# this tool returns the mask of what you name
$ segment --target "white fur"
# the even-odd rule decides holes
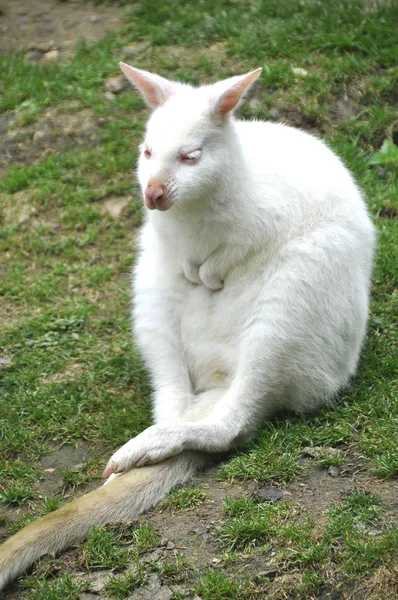
[[[110,460],[111,470],[122,471],[134,465],[151,464],[187,449],[220,452],[247,438],[276,410],[310,411],[330,401],[355,372],[366,327],[371,270],[376,237],[362,197],[350,173],[326,145],[310,134],[277,123],[236,121],[229,112],[221,116],[215,113],[221,95],[242,77],[202,88],[177,87],[150,117],[143,147],[151,149],[150,160],[141,153],[137,173],[144,194],[149,180],[163,181],[173,205],[166,211],[147,211],[141,234],[139,258],[134,277],[134,310],[135,336],[153,380],[155,424],[117,451]],[[189,166],[178,160],[179,152],[202,149],[201,159]],[[207,399],[202,418],[203,391]],[[194,408],[200,412],[194,418],[189,413]],[[145,97],[146,92],[132,77]]]

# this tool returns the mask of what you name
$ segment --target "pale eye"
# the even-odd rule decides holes
[[[150,150],[146,149],[145,148],[144,155],[147,159],[151,158],[151,154]]]
[[[182,162],[187,163],[193,163],[199,160],[200,156],[201,158],[202,151],[201,149],[197,149],[191,151],[187,153],[181,153],[181,158]]]

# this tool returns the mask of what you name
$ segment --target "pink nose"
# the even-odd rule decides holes
[[[164,185],[158,182],[152,182],[154,183],[149,183],[145,191],[145,202],[147,207],[152,210],[155,209],[161,210],[165,210],[169,207],[166,195],[166,189]]]

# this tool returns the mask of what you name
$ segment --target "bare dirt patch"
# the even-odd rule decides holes
[[[51,453],[43,455],[40,461],[40,465],[43,470],[43,475],[41,480],[38,485],[38,491],[43,496],[47,496],[58,491],[62,482],[62,472],[72,468],[77,469],[81,468],[88,454],[88,444],[81,440],[76,446],[66,445],[62,446]]]
[[[326,514],[327,510],[342,500],[346,494],[356,489],[377,494],[382,500],[386,508],[384,515],[384,520],[387,525],[396,522],[398,518],[398,481],[384,481],[370,475],[361,459],[354,455],[348,454],[344,463],[341,467],[330,467],[329,469],[318,466],[310,460],[304,460],[307,467],[304,474],[298,478],[284,490],[284,498],[297,504],[310,512],[312,516],[320,523],[326,520]]]
[[[3,328],[10,328],[17,324],[19,320],[19,310],[17,306],[8,299],[0,296],[0,323]]]
[[[51,153],[70,148],[86,148],[92,146],[98,141],[99,127],[90,109],[75,110],[69,111],[73,106],[58,110],[49,109],[37,119],[34,125],[19,128],[14,119],[10,119],[0,143],[0,173],[10,165],[21,166],[28,164],[39,158]]]
[[[82,0],[74,0],[63,2],[59,2],[55,0],[0,0],[0,8],[4,14],[0,15],[0,52],[6,53],[12,50],[31,51],[30,60],[41,60],[43,54],[56,50],[61,58],[68,56],[78,40],[83,38],[90,42],[99,41],[108,30],[121,28],[123,9],[117,6],[95,5]],[[58,55],[51,55],[48,59],[55,59]]]

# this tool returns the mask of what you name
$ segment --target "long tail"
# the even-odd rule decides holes
[[[135,517],[159,502],[171,488],[185,482],[208,463],[206,455],[196,452],[186,451],[157,465],[134,469],[109,483],[65,505],[58,510],[43,517],[24,528],[5,542],[0,548],[0,590],[12,580],[31,566],[34,561],[46,554],[53,554],[85,538],[92,526],[118,522]]]

